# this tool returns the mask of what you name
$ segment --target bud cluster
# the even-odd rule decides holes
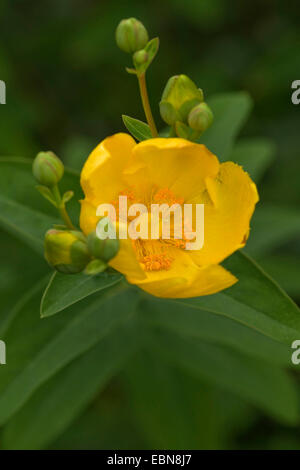
[[[73,196],[73,191],[67,191],[61,196],[58,185],[64,173],[64,166],[62,161],[51,151],[38,153],[33,162],[32,170],[34,176],[40,185],[36,187],[42,195],[58,209],[65,225],[57,226],[47,231],[44,241],[44,249],[45,257],[50,266],[59,272],[66,274],[75,274],[83,271],[87,274],[96,274],[102,272],[107,269],[107,263],[119,252],[119,240],[99,239],[95,232],[90,233],[87,237],[73,226],[70,218],[67,213],[65,205]]]
[[[149,41],[149,35],[144,25],[140,21],[135,18],[128,18],[121,21],[118,26],[115,34],[117,46],[126,53],[132,54],[133,63],[135,68],[131,69],[127,69],[128,72],[140,75],[144,74],[157,53],[159,45],[159,39],[155,38]]]
[[[59,272],[66,274],[75,274],[83,271],[87,274],[96,274],[102,272],[108,268],[107,264],[112,258],[116,256],[119,250],[119,240],[111,239],[102,240],[97,237],[96,232],[91,232],[87,237],[80,231],[49,229],[45,236],[45,257],[50,266]]]
[[[160,104],[160,113],[163,120],[174,129],[177,136],[191,140],[196,140],[204,132],[209,128],[213,120],[213,115],[211,110],[204,100],[203,91],[197,87],[191,79],[185,75],[172,76],[168,81],[164,90]]]

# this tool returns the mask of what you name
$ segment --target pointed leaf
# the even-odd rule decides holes
[[[142,316],[148,327],[155,325],[178,334],[190,338],[195,338],[207,342],[227,347],[251,357],[261,359],[274,365],[285,366],[291,367],[291,350],[290,345],[282,344],[267,337],[256,331],[228,318],[201,310],[201,313],[194,308],[189,307],[178,302],[159,299],[153,299],[149,298],[142,303],[140,310]]]
[[[74,195],[74,191],[70,190],[66,192],[65,192],[62,197],[62,202],[65,204],[71,200],[72,199]]]
[[[36,390],[74,360],[94,347],[116,328],[131,318],[134,312],[137,299],[136,292],[124,286],[114,286],[100,294],[96,300],[81,304],[76,308],[69,309],[66,315],[57,316],[41,321],[36,314],[36,296],[24,305],[5,336],[5,340],[10,346],[11,360],[1,372],[0,379],[0,421],[1,425],[5,422],[23,406]],[[28,323],[32,323],[29,330]],[[28,333],[24,336],[26,329]]]
[[[299,338],[300,330],[300,311],[298,307],[278,285],[250,258],[241,252],[237,252],[224,262],[225,267],[237,277],[239,281],[233,286],[217,294],[190,299],[176,299],[175,302],[179,302],[201,310],[228,317],[260,332],[265,335],[278,341],[290,345],[294,340]]]
[[[147,140],[152,138],[152,135],[149,126],[145,123],[141,121],[130,117],[125,115],[122,116],[122,117],[124,124],[130,133],[139,141]]]
[[[135,349],[135,343],[130,323],[112,331],[89,351],[64,368],[38,390],[34,394],[19,412],[8,423],[2,436],[2,444],[5,449],[39,449],[44,448],[60,435],[85,408],[88,404],[105,386],[111,378],[129,358]]]
[[[299,420],[299,408],[297,388],[291,377],[284,371],[267,363],[249,358],[241,354],[237,354],[225,348],[196,340],[187,339],[174,334],[162,333],[158,331],[153,337],[157,350],[176,363],[181,365],[184,369],[189,370],[207,381],[232,392],[245,399],[273,417],[289,424],[296,424]]]
[[[55,272],[52,276],[42,298],[41,305],[41,316],[42,318],[51,316],[59,312],[90,295],[94,293],[108,288],[118,283],[122,280],[123,276],[118,273],[113,274],[108,272],[103,273],[92,276],[80,273],[79,274],[69,275]]]

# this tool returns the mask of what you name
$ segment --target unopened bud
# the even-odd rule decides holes
[[[185,75],[177,75],[179,76],[174,76],[169,79],[163,93],[161,102],[160,103],[160,112],[163,120],[170,125],[172,125],[177,121],[186,122],[188,115],[192,108],[203,101],[203,94],[202,90],[198,88],[190,78]]]
[[[116,41],[119,48],[124,51],[128,53],[133,53],[142,49],[145,47],[149,39],[147,30],[142,23],[138,20],[134,18],[128,18],[130,19],[125,19],[120,22],[116,30]]]
[[[140,50],[136,52],[135,52],[133,56],[133,61],[134,63],[137,67],[146,63],[147,62],[149,57],[147,52],[144,50]]]
[[[91,232],[88,236],[87,241],[88,249],[90,254],[94,257],[103,261],[107,262],[116,256],[118,252],[120,247],[120,243],[118,239],[113,239],[107,238],[103,240],[97,237],[96,232]]]
[[[45,257],[49,264],[58,271],[67,274],[72,274],[80,272],[86,267],[91,258],[88,251],[85,237],[80,231],[71,231],[51,229],[45,234]]]
[[[213,114],[211,110],[207,104],[203,102],[192,109],[189,114],[188,119],[188,123],[191,128],[202,133],[208,129],[211,125],[213,121]]]
[[[52,152],[48,151],[49,152],[39,152],[33,162],[33,174],[37,181],[41,184],[48,187],[53,187],[59,182],[63,175],[64,171],[64,166],[61,160]]]

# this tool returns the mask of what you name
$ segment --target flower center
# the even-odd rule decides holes
[[[171,235],[169,239],[147,240],[138,239],[133,241],[133,245],[136,253],[137,258],[142,265],[145,271],[158,271],[170,269],[173,259],[170,255],[170,248],[185,249],[186,240],[175,238]],[[151,210],[151,204],[166,204],[170,207],[174,204],[184,205],[184,198],[176,197],[170,189],[166,188],[159,189],[155,186],[149,199],[149,200],[144,203],[148,210],[148,215]],[[118,195],[118,199],[113,201],[112,202],[116,210],[117,217],[119,217],[119,196],[127,196],[128,207],[132,204],[141,202],[136,196],[133,190],[129,190],[121,191]],[[131,220],[130,216],[127,220]]]

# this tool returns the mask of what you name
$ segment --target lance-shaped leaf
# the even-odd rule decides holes
[[[290,345],[292,341],[299,338],[300,330],[300,312],[298,307],[278,285],[252,260],[242,252],[236,252],[224,262],[225,267],[238,278],[238,282],[233,286],[218,294],[190,299],[176,299],[176,301],[197,309],[228,317],[258,331],[259,332],[276,340]]]
[[[10,360],[0,375],[0,424],[4,423],[23,406],[36,390],[74,360],[90,350],[110,334],[117,327],[131,318],[134,313],[137,299],[136,292],[124,286],[117,285],[106,290],[91,302],[84,301],[64,314],[41,320],[38,315],[39,295],[35,295],[27,301],[26,305],[21,305],[19,311],[7,332],[4,339],[9,346]]]
[[[6,449],[41,449],[48,445],[65,430],[80,413],[85,409],[88,404],[105,386],[111,378],[128,359],[135,350],[136,343],[131,321],[115,329],[89,351],[72,362],[36,391],[25,405],[8,423],[2,437],[2,446]]]
[[[79,274],[69,275],[54,272],[51,278],[42,298],[40,312],[42,317],[49,317],[63,310],[69,306],[95,293],[108,288],[118,283],[122,280],[123,276],[118,273],[111,273],[106,272],[93,276],[80,273]]]
[[[225,348],[194,339],[193,340],[174,334],[158,331],[152,337],[151,345],[171,360],[208,382],[230,391],[245,399],[268,414],[285,423],[292,424],[298,423],[300,417],[298,395],[296,385],[288,374],[279,368],[234,352]]]
[[[141,121],[130,117],[125,115],[122,115],[122,117],[124,124],[128,130],[133,136],[135,138],[139,141],[147,140],[152,138],[152,135],[149,126],[145,123]]]

